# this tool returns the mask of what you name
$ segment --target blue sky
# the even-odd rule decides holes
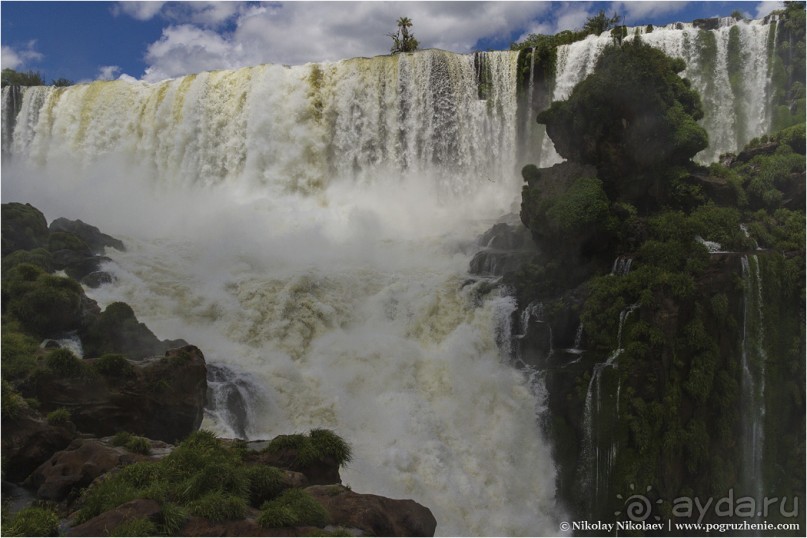
[[[117,78],[122,75],[152,81],[210,69],[234,68],[263,63],[298,64],[388,53],[391,41],[386,34],[394,31],[397,17],[409,16],[422,48],[439,48],[459,52],[508,48],[510,43],[531,33],[555,33],[565,29],[579,29],[588,17],[602,9],[624,15],[627,25],[663,24],[714,16],[727,16],[737,9],[754,19],[782,6],[780,2],[324,2],[28,2],[1,1],[0,8],[2,23],[2,68],[39,71],[47,81],[62,77],[75,81]]]

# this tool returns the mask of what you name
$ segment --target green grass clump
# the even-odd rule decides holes
[[[350,446],[340,437],[330,430],[324,429],[313,429],[309,435],[298,434],[277,436],[264,451],[275,452],[286,449],[296,450],[296,465],[305,466],[329,460],[335,461],[340,466],[349,462],[352,457]]]
[[[10,525],[3,529],[3,534],[7,536],[58,536],[59,519],[56,513],[48,509],[36,507],[30,507],[22,510],[15,515]]]
[[[201,517],[214,521],[223,521],[240,519],[245,516],[247,508],[247,501],[242,497],[224,493],[220,491],[214,491],[190,503],[189,507],[192,514]]]
[[[161,534],[168,536],[172,536],[177,535],[185,522],[188,518],[188,512],[182,507],[173,503],[166,502],[162,505],[159,519]]]
[[[121,378],[129,378],[134,376],[134,368],[124,355],[110,353],[102,356],[94,362],[93,367],[97,372],[106,377]]]
[[[119,537],[129,537],[152,536],[157,536],[161,535],[157,526],[147,518],[143,517],[125,521],[110,531],[108,536]]]
[[[151,445],[148,439],[146,438],[133,435],[128,432],[122,431],[117,433],[111,438],[111,443],[115,446],[122,446],[132,452],[148,455],[151,450]]]
[[[47,414],[46,419],[49,424],[54,425],[63,425],[69,423],[71,419],[71,415],[69,411],[65,408],[59,408]]]
[[[313,496],[301,489],[296,488],[287,490],[277,498],[265,503],[257,522],[265,528],[275,528],[301,526],[311,526],[322,527],[327,525],[330,519],[327,511]]]
[[[8,327],[4,323],[2,333],[2,347],[0,353],[2,361],[3,377],[6,379],[20,379],[25,377],[37,367],[36,355],[39,348],[39,343],[36,339]]]
[[[87,373],[87,368],[84,362],[67,349],[57,349],[47,354],[45,358],[45,363],[48,369],[54,373],[61,376],[70,378],[79,377]]]
[[[120,474],[109,476],[97,483],[85,492],[81,502],[81,506],[76,515],[74,524],[81,524],[104,512],[115,508],[127,502],[140,497],[139,490],[122,480]]]
[[[249,482],[249,492],[250,504],[257,507],[281,494],[285,488],[283,480],[283,471],[274,467],[263,465],[257,465],[246,468],[246,475]]]
[[[28,406],[25,400],[6,380],[2,380],[2,417],[12,419],[20,416],[20,415]]]

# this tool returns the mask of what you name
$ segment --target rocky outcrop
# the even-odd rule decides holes
[[[75,440],[65,449],[56,453],[47,461],[38,467],[26,480],[26,485],[35,489],[39,498],[52,501],[61,501],[68,497],[77,495],[80,489],[88,486],[93,480],[115,468],[146,459],[145,455],[133,453],[122,447],[111,446],[98,439],[79,439]]]
[[[66,425],[51,425],[38,413],[29,409],[25,409],[16,417],[3,417],[2,424],[2,452],[4,464],[4,479],[16,482],[23,480],[36,468],[51,457],[56,452],[63,449],[70,444],[76,435],[75,430]]]
[[[433,536],[436,529],[436,520],[429,509],[411,500],[396,500],[369,494],[359,494],[339,485],[329,485],[325,486],[313,486],[305,489],[329,512],[332,525],[349,528],[360,529],[367,535],[384,536]]]
[[[173,443],[198,429],[202,420],[206,394],[206,368],[203,353],[193,345],[166,352],[164,357],[137,361],[127,361],[133,368],[119,374],[65,376],[50,372],[43,372],[32,386],[22,387],[39,400],[44,411],[64,407],[70,412],[72,421],[80,431],[100,436],[111,435],[119,431],[126,431],[150,438]],[[91,368],[101,359],[89,359],[84,362]]]
[[[141,499],[136,499],[104,513],[70,529],[66,536],[107,536],[119,526],[128,521],[139,519],[145,519],[156,523],[161,513],[161,508],[159,503],[153,500]]]
[[[47,222],[44,216],[40,211],[29,204],[14,203],[2,204],[2,255],[4,256],[18,250],[32,250],[46,245],[48,237],[48,231]]]
[[[502,276],[515,271],[538,255],[538,251],[528,230],[520,223],[499,222],[481,236],[479,240],[479,246],[483,248],[475,254],[470,263],[470,272],[475,275],[488,276]]]
[[[78,237],[89,247],[93,254],[102,254],[105,248],[110,247],[124,252],[125,247],[122,241],[113,237],[103,233],[96,227],[85,223],[80,220],[71,220],[63,218],[57,218],[50,224],[49,229],[51,233],[56,232],[62,232],[72,234]]]

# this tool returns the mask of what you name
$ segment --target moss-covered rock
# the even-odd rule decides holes
[[[48,231],[47,222],[44,216],[40,211],[29,204],[13,203],[2,204],[2,255],[5,256],[17,250],[31,250],[45,246],[48,238]]]

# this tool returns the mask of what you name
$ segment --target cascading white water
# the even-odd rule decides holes
[[[183,338],[201,347],[209,361],[248,376],[266,392],[248,397],[256,422],[240,429],[255,439],[318,427],[333,428],[353,445],[356,458],[342,473],[354,490],[416,500],[434,510],[440,535],[555,535],[561,515],[554,503],[554,466],[538,420],[542,387],[533,374],[513,368],[496,343],[508,334],[512,298],[484,295],[466,280],[476,238],[496,217],[511,210],[521,182],[516,170],[516,52],[485,53],[493,84],[480,101],[472,57],[427,50],[417,54],[291,67],[266,66],[201,74],[155,84],[119,81],[62,88],[26,88],[12,143],[12,160],[3,161],[3,199],[31,202],[51,217],[81,218],[126,241],[127,252],[108,251],[117,283],[90,292],[103,305],[122,299],[162,338]],[[203,426],[228,436],[236,431],[211,412]]]
[[[743,494],[752,495],[759,503],[764,493],[764,479],[762,467],[765,438],[764,420],[765,416],[765,364],[767,360],[767,354],[764,346],[763,305],[763,292],[759,258],[755,255],[747,256],[741,257],[741,263],[744,286],[744,308],[741,350],[743,408],[742,419],[743,443],[743,466],[742,487],[746,488]]]
[[[603,495],[602,488],[607,486],[616,456],[618,447],[609,434],[609,423],[603,429],[603,394],[601,388],[602,374],[608,368],[616,368],[616,360],[624,351],[622,344],[623,329],[628,318],[640,306],[637,302],[620,311],[617,336],[617,346],[605,361],[594,365],[586,395],[583,414],[582,471],[581,475],[583,487],[590,499],[590,509],[596,510]],[[619,412],[619,393],[622,386],[618,384],[615,405],[617,417]]]
[[[753,138],[768,133],[771,117],[768,36],[776,22],[750,21],[735,21],[728,19],[716,30],[701,30],[688,23],[679,23],[646,31],[643,27],[629,28],[627,40],[634,39],[638,33],[643,42],[661,50],[670,56],[684,59],[687,68],[680,75],[690,80],[701,97],[705,116],[700,122],[709,134],[709,146],[696,156],[696,160],[706,163],[713,162],[722,153],[735,152]],[[581,41],[559,47],[552,102],[568,98],[574,87],[594,70],[596,63],[606,46],[614,42],[609,31],[597,36],[590,36]],[[562,160],[548,137],[544,140],[541,152],[541,166],[550,166]],[[737,54],[737,72],[732,76],[729,54]]]

